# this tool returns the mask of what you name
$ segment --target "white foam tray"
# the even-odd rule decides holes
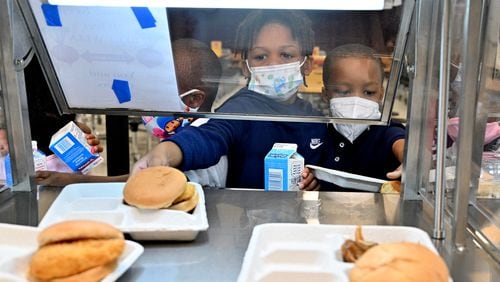
[[[282,281],[293,282],[298,281],[333,282],[333,281],[348,282],[349,271],[355,264],[342,262],[341,245],[348,239],[354,239],[356,225],[318,225],[274,223],[255,226],[243,262],[241,271],[238,278],[238,282],[257,282]],[[380,243],[399,242],[403,241],[422,244],[438,254],[427,233],[418,228],[402,226],[377,226],[363,225],[362,230],[365,240]]]
[[[9,224],[0,224],[0,281],[8,282],[21,281],[27,281],[28,266],[31,257],[38,247],[37,238],[40,228]],[[117,266],[114,271],[106,276],[102,281],[105,282],[111,282],[117,280],[137,259],[143,253],[144,249],[140,244],[132,241],[126,240],[125,248],[121,257],[119,258]]]
[[[180,240],[185,241],[194,240],[199,232],[208,229],[208,222],[206,213],[204,193],[202,188],[198,183],[193,183],[199,195],[199,202],[192,214],[180,211],[166,209],[150,210],[139,209],[123,203],[123,190],[125,183],[91,183],[87,184],[72,184],[65,187],[53,203],[41,221],[38,227],[44,227],[60,221],[72,219],[89,219],[102,221],[112,225],[125,233],[129,233],[134,240]]]
[[[388,182],[385,180],[379,179],[345,172],[321,167],[312,165],[306,165],[306,167],[310,168],[315,177],[322,180],[332,183],[344,188],[351,189],[373,192],[379,192],[380,189],[383,183]]]

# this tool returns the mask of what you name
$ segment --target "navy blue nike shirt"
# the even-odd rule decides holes
[[[339,133],[335,129],[331,124],[329,128],[329,134],[324,145],[329,149],[325,150],[324,161],[319,165],[328,168],[361,175],[375,178],[388,180],[386,176],[387,173],[395,170],[400,164],[392,151],[392,146],[397,140],[404,139],[406,134],[406,128],[400,123],[391,122],[389,126],[371,126],[365,131],[352,143]],[[322,190],[331,191],[344,191],[334,184],[321,182]]]
[[[265,156],[275,143],[294,143],[298,145],[298,153],[304,157],[305,163],[319,165],[325,149],[325,139],[327,135],[327,125],[322,123],[229,120],[212,119],[200,127],[189,127],[168,139],[177,144],[183,153],[183,161],[180,168],[186,170],[205,168],[217,163],[222,155],[228,155],[228,171],[226,187],[239,188],[264,188],[264,160]],[[282,104],[250,90],[243,88],[223,105],[217,112],[230,113],[240,113],[286,115],[321,116],[320,112],[316,111],[308,102],[297,98],[293,104]]]

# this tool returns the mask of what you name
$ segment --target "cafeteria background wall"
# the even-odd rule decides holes
[[[305,10],[306,15],[311,19],[315,35],[316,45],[320,46],[322,50],[330,50],[340,45],[350,43],[358,43],[370,46],[380,53],[387,53],[386,42],[396,38],[400,22],[401,6],[389,10],[377,11],[339,11]],[[181,38],[195,38],[209,45],[212,40],[221,40],[223,48],[232,48],[236,29],[240,22],[250,10],[246,9],[199,9],[171,8],[167,10],[172,41]]]

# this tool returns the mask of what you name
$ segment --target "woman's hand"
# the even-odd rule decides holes
[[[299,183],[299,188],[300,190],[311,191],[316,191],[320,189],[320,184],[314,176],[309,170],[306,166],[301,175],[302,179]]]
[[[85,133],[85,135],[87,142],[92,148],[92,153],[102,153],[103,151],[103,147],[100,143],[100,140],[93,134],[92,133],[90,128],[86,125],[80,122],[76,122],[77,126]]]

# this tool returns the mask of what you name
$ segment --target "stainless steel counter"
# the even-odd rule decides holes
[[[264,223],[277,222],[320,224],[353,224],[402,225],[419,227],[431,235],[432,229],[432,211],[420,201],[412,201],[400,203],[398,195],[387,195],[367,193],[345,193],[327,192],[319,193],[319,200],[304,200],[301,192],[291,192],[287,193],[240,190],[205,190],[207,212],[210,228],[205,232],[200,232],[193,242],[166,242],[142,241],[146,251],[120,279],[120,281],[235,281],[239,273],[244,255],[254,226]],[[448,264],[454,281],[500,281],[500,266],[494,263],[486,253],[476,247],[469,235],[468,247],[462,254],[450,247],[450,240],[434,241],[437,248]],[[8,191],[0,193],[0,222],[30,225],[36,225],[60,191],[60,188],[42,188],[39,194],[23,192],[14,194]],[[451,232],[448,222],[447,231]]]

